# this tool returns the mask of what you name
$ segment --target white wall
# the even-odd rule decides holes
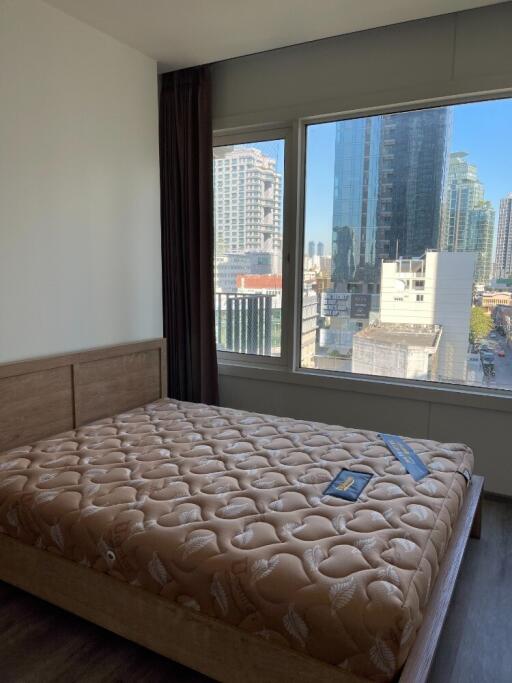
[[[509,35],[512,22],[512,2],[486,8],[357,33],[219,63],[213,68],[214,128],[218,130],[268,123],[286,124],[297,117],[314,116],[374,107],[386,107],[435,98],[465,96],[470,99],[474,93],[512,88],[512,42]],[[512,496],[511,429],[512,399],[473,396],[454,390],[446,392],[352,379],[307,376],[287,370],[266,370],[225,366],[221,368],[220,389],[221,404],[247,409],[448,441],[465,441],[473,447],[476,457],[476,471],[486,476],[486,489]]]
[[[156,63],[136,51],[36,0],[0,0],[0,362],[161,336],[161,291],[157,82]]]
[[[428,252],[424,260],[425,268],[423,274],[397,273],[395,261],[382,264],[380,320],[385,323],[407,323],[436,324],[442,326],[442,334],[438,351],[438,377],[443,380],[465,379],[466,373],[474,272],[475,268],[475,254],[460,252]],[[396,289],[396,280],[408,280],[409,288],[402,291]],[[424,289],[416,290],[413,286],[413,282],[418,279],[424,281]],[[423,300],[419,302],[415,299],[418,294],[423,295]]]
[[[295,117],[331,114],[362,108],[386,106],[420,100],[512,87],[512,42],[509,35],[512,22],[512,1],[502,4],[335,37],[218,63],[213,68],[214,99],[213,104],[214,126],[216,130],[237,126],[273,122],[285,122]]]

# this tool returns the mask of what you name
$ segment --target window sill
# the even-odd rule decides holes
[[[512,391],[509,396],[502,391],[495,391],[477,388],[470,388],[440,384],[427,385],[423,382],[419,383],[390,378],[375,379],[364,376],[350,376],[346,374],[304,369],[291,370],[282,366],[278,367],[252,365],[247,363],[227,363],[219,359],[219,375],[238,377],[255,380],[298,385],[306,387],[313,387],[346,392],[351,392],[432,403],[494,411],[512,412]]]

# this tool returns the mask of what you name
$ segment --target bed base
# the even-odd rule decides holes
[[[290,649],[276,645],[215,619],[182,607],[164,598],[87,568],[55,554],[26,545],[0,533],[0,579],[184,665],[225,683],[256,683],[276,681],[293,681],[299,683],[364,683],[365,679]],[[474,476],[456,523],[425,613],[423,622],[408,658],[398,679],[400,683],[425,683],[431,666],[469,537],[480,533],[480,509],[484,478]]]

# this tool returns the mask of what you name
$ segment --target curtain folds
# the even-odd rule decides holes
[[[163,308],[164,334],[167,339],[167,355],[169,396],[182,400],[215,404],[218,400],[218,382],[215,337],[214,288],[213,278],[214,256],[211,90],[209,67],[202,66],[166,74],[162,77],[160,101],[160,154]]]

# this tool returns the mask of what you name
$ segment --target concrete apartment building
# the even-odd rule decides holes
[[[479,301],[480,305],[487,313],[492,314],[495,308],[499,306],[510,306],[512,303],[512,293],[507,291],[494,291],[492,292],[485,292],[481,294]]]
[[[393,260],[382,262],[381,279],[380,320],[371,330],[358,333],[354,338],[353,371],[381,375],[379,354],[374,355],[378,362],[374,368],[368,366],[368,343],[381,344],[383,340],[389,345],[395,343],[407,347],[408,362],[401,361],[403,367],[409,368],[404,376],[462,382],[466,382],[468,345],[475,258],[474,254],[427,251],[423,258]],[[425,368],[428,368],[429,377],[425,377]],[[416,356],[416,364],[413,363],[412,356]],[[424,349],[420,354],[418,348]]]
[[[249,252],[245,253],[229,253],[216,257],[214,270],[215,282],[215,287],[217,292],[235,292],[237,285],[237,276],[247,274],[266,275],[275,272],[280,272],[280,267],[276,260],[276,256],[270,252]]]
[[[311,368],[315,367],[315,359],[317,340],[319,296],[316,290],[317,280],[316,275],[305,273],[303,281],[302,298],[302,315],[301,338],[301,366]]]
[[[358,373],[382,376],[427,380],[436,375],[438,358],[437,354],[442,334],[442,328],[437,325],[432,325],[388,323],[379,323],[365,328],[355,335],[353,339],[353,348],[352,371]]]
[[[217,257],[227,253],[266,252],[280,254],[282,242],[282,176],[276,169],[276,160],[264,154],[258,149],[248,146],[226,146],[214,148],[214,182],[216,247]]]

